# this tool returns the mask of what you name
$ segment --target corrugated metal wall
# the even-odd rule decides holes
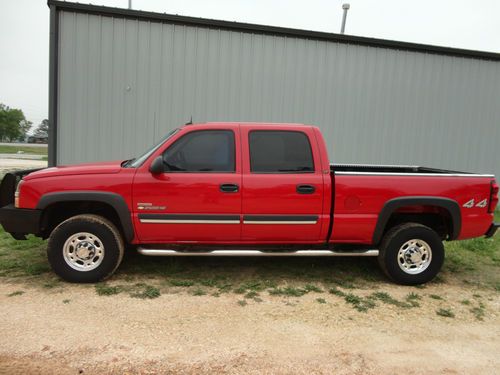
[[[253,121],[309,123],[320,126],[326,138],[333,162],[364,163],[414,164],[471,171],[500,173],[498,148],[500,137],[500,62],[331,42],[133,20],[60,11],[59,38],[59,83],[57,159],[59,164],[110,159],[122,159],[138,154],[169,130],[186,122],[192,117],[195,122],[214,121]]]

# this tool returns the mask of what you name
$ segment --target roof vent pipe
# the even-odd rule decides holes
[[[342,5],[343,13],[343,17],[342,22],[341,29],[340,33],[343,34],[345,33],[345,27],[347,15],[347,13],[350,7],[350,5],[349,3],[345,3]]]

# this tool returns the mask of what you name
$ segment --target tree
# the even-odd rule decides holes
[[[27,121],[22,111],[18,109],[12,109],[5,105],[0,103],[0,140],[7,140],[11,142],[20,138],[25,135],[27,131],[31,127],[31,123]]]
[[[44,119],[38,126],[35,131],[34,134],[35,136],[42,137],[48,137],[49,123],[48,119]]]
[[[22,133],[20,138],[23,138],[24,141],[24,139],[31,128],[33,123],[32,122],[27,120],[24,120],[20,122],[20,127],[21,133]]]

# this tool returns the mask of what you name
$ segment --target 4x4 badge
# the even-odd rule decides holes
[[[463,207],[468,208],[473,208],[475,204],[475,207],[482,208],[486,207],[488,203],[488,200],[486,199],[481,200],[481,201],[476,204],[474,199],[471,199],[463,205]]]
[[[471,208],[474,207],[475,200],[473,199],[470,200],[463,205],[463,207],[467,208]]]
[[[476,208],[477,207],[483,208],[486,207],[488,202],[487,199],[483,199],[483,200],[476,204]]]

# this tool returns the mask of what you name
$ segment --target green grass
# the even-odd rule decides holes
[[[345,295],[345,293],[340,290],[336,287],[334,287],[329,290],[329,293],[340,297],[344,297]]]
[[[412,292],[411,292],[405,297],[406,301],[414,301],[421,300],[422,298],[419,294]]]
[[[373,296],[363,297],[358,296],[352,293],[346,293],[342,291],[335,286],[330,289],[329,293],[337,296],[343,298],[346,303],[352,305],[353,308],[360,312],[366,312],[370,309],[376,307]]]
[[[272,295],[283,296],[296,297],[300,297],[308,293],[306,289],[288,286],[287,287],[281,288],[277,287],[272,289],[269,289],[269,294]]]
[[[377,306],[376,305],[372,298],[364,298],[353,294],[353,293],[349,293],[344,296],[345,302],[352,305],[357,311],[362,312],[366,312],[370,309],[372,309]]]
[[[454,318],[455,316],[454,312],[449,308],[441,308],[437,310],[436,309],[436,314],[443,317]]]
[[[40,155],[44,155],[45,157],[48,153],[48,147],[44,147],[24,146],[5,145],[0,145],[0,154],[15,154],[19,152],[17,151],[21,151],[25,154]]]
[[[394,305],[394,306],[402,308],[407,308],[418,307],[421,305],[416,301],[421,298],[421,297],[414,293],[411,293],[406,296],[406,301],[400,301],[394,298],[385,292],[376,292],[371,295],[374,299],[376,299],[386,304]]]
[[[294,297],[300,297],[304,295],[312,292],[317,293],[323,293],[323,290],[317,286],[312,284],[307,284],[303,287],[295,287],[289,286],[282,288],[275,286],[268,290],[269,294],[272,295],[287,296]]]
[[[259,295],[259,293],[255,291],[249,291],[251,292],[246,293],[244,297],[248,299],[252,299],[258,297]]]
[[[261,280],[263,281],[255,280],[250,280],[242,282],[241,282],[238,287],[234,289],[234,292],[238,294],[243,294],[249,291],[252,292],[260,292],[266,289],[267,288],[274,288],[277,286],[275,282],[272,282],[268,280]],[[232,284],[227,284],[228,286]],[[221,289],[220,286],[219,289]]]
[[[95,285],[95,290],[98,295],[103,296],[108,296],[115,295],[121,293],[123,289],[119,286],[109,286],[108,284],[104,283],[100,283]]]
[[[174,279],[169,281],[170,285],[180,287],[189,287],[194,285],[194,281],[188,280],[180,280]]]
[[[9,297],[18,296],[23,294],[26,292],[19,290],[21,291],[15,291],[7,295]]]
[[[482,321],[484,319],[485,313],[485,309],[483,304],[482,306],[476,307],[472,307],[474,308],[470,309],[470,312],[475,316],[476,320]]]
[[[315,285],[311,284],[306,284],[304,288],[307,292],[323,293],[324,291],[322,289]]]
[[[358,311],[365,312],[376,307],[375,301],[379,301],[385,304],[389,304],[401,308],[409,308],[418,307],[421,305],[417,301],[421,299],[421,296],[412,292],[407,295],[404,301],[400,301],[392,297],[386,292],[375,292],[365,297],[358,296],[352,293],[347,293],[341,290],[337,287],[334,287],[329,290],[329,293],[345,299],[346,303],[350,304]]]
[[[436,300],[444,300],[444,298],[439,295],[434,294],[430,294],[429,297]]]
[[[63,285],[60,279],[53,278],[46,281],[46,282],[42,284],[43,287],[47,289],[52,289],[57,287],[61,287]]]
[[[197,287],[199,288],[194,289],[191,293],[191,295],[196,296],[202,296],[207,294],[205,290],[201,288]]]
[[[46,257],[46,242],[33,236],[29,236],[27,241],[19,241],[15,240],[7,233],[0,229],[0,277],[5,277],[14,278],[30,276],[39,276],[43,274],[48,274],[50,270]]]
[[[130,296],[134,298],[145,299],[153,299],[158,298],[161,294],[160,290],[156,287],[149,285],[141,283],[137,284],[136,283],[137,290],[130,292]]]
[[[498,272],[500,267],[500,234],[498,233],[492,238],[487,239],[482,237],[469,240],[449,242],[445,242],[446,252],[446,256],[445,263],[442,274],[447,275],[460,275],[464,283],[476,286],[492,288],[500,292],[500,272]],[[495,211],[495,221],[500,223],[500,210]]]

